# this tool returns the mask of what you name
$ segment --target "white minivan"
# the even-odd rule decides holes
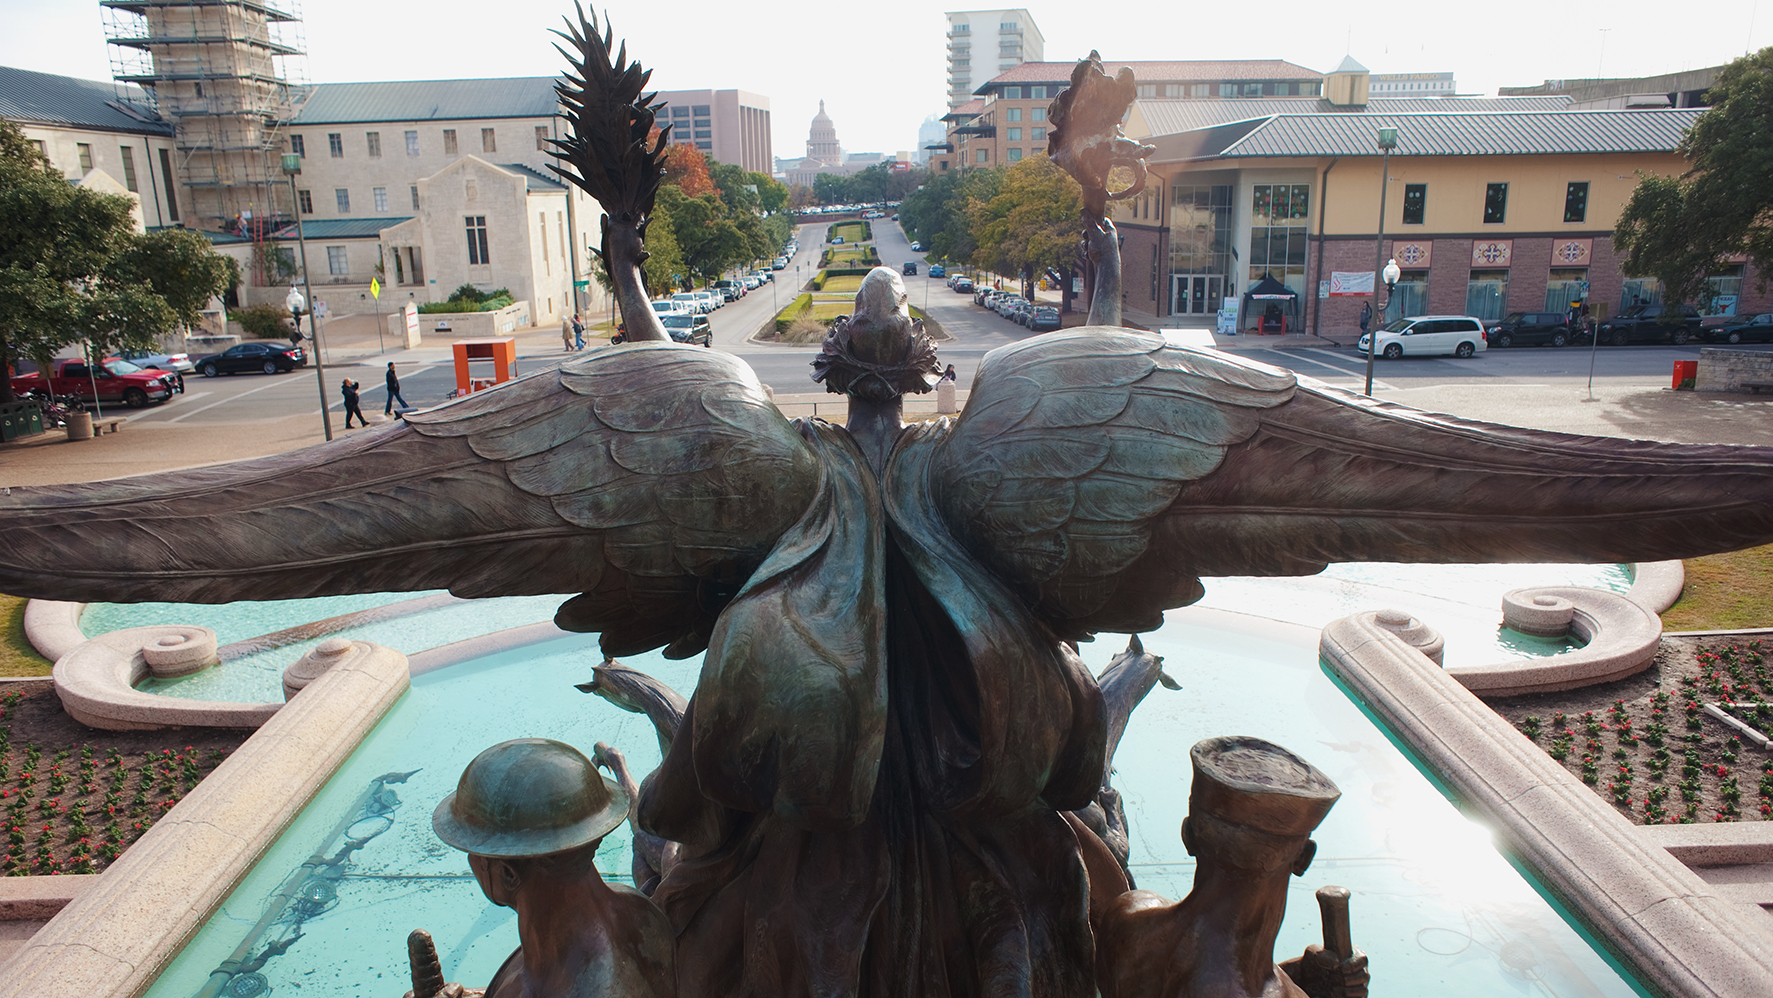
[[[1483,322],[1475,317],[1442,315],[1401,318],[1388,323],[1377,331],[1377,339],[1372,348],[1374,353],[1387,359],[1424,355],[1450,355],[1461,358],[1469,358],[1486,349]],[[1357,346],[1363,353],[1367,351],[1369,335],[1362,335]]]

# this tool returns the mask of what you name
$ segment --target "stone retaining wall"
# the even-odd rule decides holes
[[[1746,382],[1773,382],[1773,354],[1721,348],[1701,348],[1694,390],[1704,392],[1748,392],[1742,385]]]

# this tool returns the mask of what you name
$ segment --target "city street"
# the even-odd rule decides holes
[[[1374,362],[1375,393],[1430,410],[1451,393],[1536,388],[1585,389],[1592,359],[1596,389],[1666,387],[1674,360],[1697,360],[1701,346],[1576,347],[1491,349],[1468,361],[1443,357]],[[754,343],[751,338],[815,273],[828,221],[800,225],[798,253],[773,281],[710,315],[715,348],[740,356],[778,393],[818,392],[808,366],[817,348]],[[186,376],[186,393],[163,405],[124,413],[141,425],[191,426],[277,420],[302,414],[318,416],[320,395],[312,366],[281,375]],[[875,241],[884,264],[898,271],[905,261],[919,260],[919,275],[904,278],[911,303],[928,311],[951,339],[938,344],[941,362],[955,364],[961,389],[968,389],[981,358],[989,351],[1033,334],[950,290],[942,278],[932,279],[896,221],[874,219]],[[1261,337],[1240,337],[1229,346],[1240,357],[1282,367],[1338,387],[1360,390],[1364,383],[1365,357],[1351,347],[1269,347]],[[342,426],[339,380],[348,376],[362,383],[364,411],[378,417],[385,403],[382,355],[373,354],[326,366],[326,400],[333,413],[335,429]],[[406,400],[419,408],[443,402],[455,384],[453,368],[428,342],[419,361],[402,360],[398,369]],[[520,348],[519,371],[525,374],[572,358],[555,347],[556,339],[532,337]],[[1735,350],[1773,351],[1773,344],[1733,346]],[[603,346],[604,339],[591,339],[588,350]],[[385,356],[398,360],[406,353],[397,351]]]

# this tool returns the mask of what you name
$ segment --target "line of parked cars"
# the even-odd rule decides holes
[[[1629,307],[1613,318],[1572,328],[1566,312],[1515,312],[1486,328],[1485,335],[1490,346],[1501,347],[1540,345],[1557,347],[1590,344],[1596,336],[1601,344],[1616,346],[1637,343],[1684,345],[1691,342],[1704,341],[1716,343],[1773,342],[1773,313],[1731,318],[1709,327],[1695,306],[1652,304]]]
[[[1037,332],[1057,330],[1062,324],[1059,310],[1055,307],[1030,301],[1015,292],[998,290],[987,285],[975,286],[969,278],[958,276],[949,279],[949,285],[959,293],[971,293],[976,304],[995,312],[1003,317]]]

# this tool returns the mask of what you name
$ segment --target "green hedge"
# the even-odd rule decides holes
[[[508,296],[499,296],[482,302],[452,301],[436,303],[426,303],[418,305],[418,312],[422,314],[453,313],[470,313],[496,311],[514,304],[514,299]]]
[[[777,314],[774,321],[776,335],[782,334],[793,321],[809,313],[812,307],[813,299],[811,293],[801,293]]]

